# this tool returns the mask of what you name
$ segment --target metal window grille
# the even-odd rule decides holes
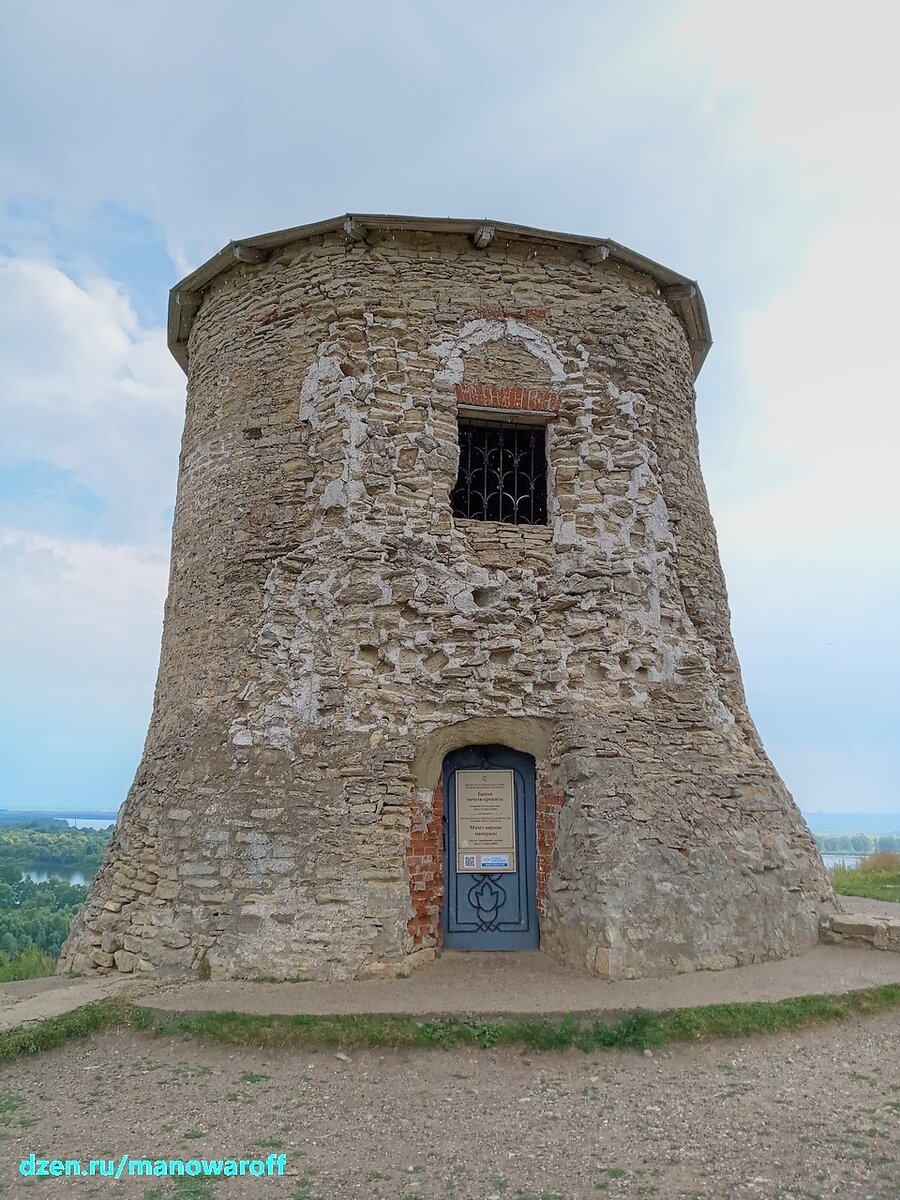
[[[504,426],[472,421],[459,424],[460,461],[457,482],[451,496],[453,512],[456,517],[514,524],[546,524],[547,514],[545,427],[514,424]]]

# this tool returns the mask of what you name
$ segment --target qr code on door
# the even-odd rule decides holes
[[[475,868],[476,864],[476,855],[463,855],[463,862],[464,868]]]

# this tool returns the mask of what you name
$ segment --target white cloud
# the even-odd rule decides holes
[[[47,261],[0,259],[0,400],[6,461],[27,466],[10,474],[21,490],[9,507],[18,515],[35,520],[31,528],[0,528],[0,659],[4,665],[0,698],[9,803],[51,804],[76,794],[118,803],[134,765],[153,690],[168,569],[168,510],[173,501],[184,382],[179,368],[168,355],[161,330],[143,330],[125,294],[109,279],[97,276],[78,284]],[[84,537],[53,535],[66,524],[58,496],[30,493],[28,464],[34,460],[71,475],[107,505],[98,517],[94,501],[89,508],[95,531]],[[77,487],[61,495],[79,496]]]
[[[568,0],[564,13],[538,0],[457,0],[451,7],[393,0],[308,6],[273,0],[248,38],[244,6],[232,0],[161,1],[147,9],[110,2],[62,8],[45,0],[33,0],[10,15],[12,53],[3,66],[10,105],[17,113],[0,160],[1,197],[40,196],[58,216],[76,222],[103,199],[150,217],[161,231],[173,261],[182,270],[217,250],[227,239],[319,219],[348,209],[496,217],[640,240],[639,249],[668,258],[686,229],[694,244],[748,203],[736,188],[725,212],[717,198],[730,181],[719,165],[723,142],[698,100],[699,59],[688,37],[681,42],[670,32],[679,5],[651,0],[635,6]],[[698,171],[706,176],[705,187],[692,187]],[[684,269],[695,269],[692,255],[684,254]]]
[[[685,6],[679,33],[709,64],[707,105],[712,111],[724,103],[731,104],[733,136],[745,135],[740,150],[746,156],[750,142],[768,154],[779,153],[807,169],[811,185],[828,181],[841,191],[855,191],[862,176],[864,184],[884,179],[896,185],[896,150],[900,137],[897,119],[896,39],[900,29],[900,11],[892,0],[860,0],[850,8],[843,0],[760,0],[752,5],[721,4],[718,0],[693,0]]]
[[[736,488],[725,474],[712,473],[714,507],[749,698],[772,756],[804,809],[828,811],[896,811],[900,806],[900,749],[891,715],[899,711],[900,633],[896,618],[900,573],[900,502],[896,466],[900,421],[889,374],[900,314],[894,284],[900,265],[896,238],[879,211],[883,198],[863,193],[849,211],[823,231],[793,287],[744,317],[739,342],[742,373],[752,396],[752,416],[745,428],[742,478]],[[886,231],[880,255],[858,252],[856,233],[863,228]]]
[[[753,392],[755,416],[747,432],[746,452],[755,478],[743,495],[724,499],[727,479],[716,480],[723,497],[720,522],[723,533],[739,545],[763,544],[775,555],[789,548],[800,560],[814,556],[834,560],[839,546],[841,561],[875,555],[881,562],[900,559],[900,492],[896,480],[896,449],[900,436],[900,412],[895,402],[891,370],[900,316],[895,280],[900,272],[900,244],[889,234],[874,272],[870,256],[854,251],[854,229],[867,226],[868,204],[862,201],[844,220],[831,226],[812,248],[805,270],[793,288],[745,317],[741,339],[743,374]]]
[[[891,371],[900,313],[895,281],[900,271],[900,168],[900,77],[894,68],[896,32],[900,32],[900,10],[889,0],[865,0],[851,9],[836,0],[763,0],[751,8],[694,0],[683,9],[678,33],[705,65],[705,108],[725,123],[742,158],[781,156],[785,187],[774,216],[791,211],[807,226],[797,240],[803,252],[780,281],[771,280],[766,296],[730,297],[736,324],[713,354],[731,353],[742,390],[740,446],[729,446],[728,422],[718,426],[706,469],[725,556],[780,579],[790,603],[792,573],[824,583],[830,573],[874,581],[891,577],[900,562],[900,500],[895,463],[900,421]],[[863,591],[856,600],[879,607],[878,592]],[[713,405],[730,410],[732,398],[719,395]],[[772,215],[762,208],[761,225]]]
[[[11,592],[18,590],[19,610],[27,619],[26,633],[42,630],[42,640],[55,630],[67,637],[101,637],[104,642],[118,646],[135,632],[157,625],[166,588],[168,556],[160,553],[146,554],[125,546],[110,546],[86,539],[58,538],[18,531],[0,532],[0,547],[8,586],[3,593],[7,629],[12,615],[8,608]]]
[[[44,705],[55,710],[70,703],[80,709],[114,710],[144,703],[151,693],[156,666],[168,564],[165,553],[146,554],[125,546],[107,546],[94,541],[41,536],[19,531],[0,532],[0,572],[5,580],[0,599],[0,644],[3,650],[5,699],[29,709]]]
[[[8,530],[0,535],[0,657],[3,667],[0,689],[0,754],[5,768],[0,773],[0,804],[16,807],[95,806],[114,807],[122,800],[140,755],[152,699],[167,574],[166,554],[144,554],[127,547],[103,545],[94,541],[37,536]]]
[[[4,422],[6,454],[23,459],[39,459],[71,473],[108,505],[99,525],[103,539],[161,546],[167,535],[166,510],[173,500],[184,383],[183,375],[167,352],[162,330],[142,330],[127,297],[111,280],[97,277],[79,285],[49,263],[18,259],[0,260],[0,409]]]
[[[83,231],[106,202],[146,220],[182,273],[229,239],[353,209],[485,215],[609,235],[701,280],[718,342],[701,382],[706,469],[747,672],[772,746],[786,746],[785,770],[808,808],[828,779],[840,781],[847,807],[861,803],[861,782],[882,807],[895,759],[866,755],[858,728],[877,721],[886,695],[883,678],[866,694],[866,675],[891,670],[900,509],[893,465],[898,434],[890,358],[900,320],[893,287],[899,266],[900,80],[893,61],[899,11],[891,0],[792,0],[741,6],[706,0],[626,6],[574,1],[565,9],[522,0],[430,6],[403,0],[300,8],[288,0],[273,0],[248,39],[243,5],[233,0],[164,1],[144,9],[103,0],[85,7],[33,0],[10,11],[0,90],[11,113],[0,149],[0,201],[19,207],[9,244],[29,252],[0,269],[0,390],[8,449],[70,471],[108,505],[93,541],[11,534],[12,583],[4,599],[27,610],[13,653],[38,655],[49,686],[71,690],[82,675],[128,704],[147,703],[155,660],[167,545],[164,513],[173,500],[184,379],[165,351],[162,330],[142,328],[127,294],[103,274],[65,276],[46,246],[52,224]],[[847,758],[814,727],[845,718]]]

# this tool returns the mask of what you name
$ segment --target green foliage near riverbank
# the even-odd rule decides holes
[[[33,823],[0,827],[0,981],[25,979],[51,974],[72,919],[86,899],[87,887],[71,883],[59,876],[79,872],[89,879],[97,873],[111,830],[73,829],[60,820],[48,827],[46,818]],[[26,871],[45,871],[52,877],[40,883],[21,878]]]
[[[60,820],[48,828],[46,818],[36,822],[0,827],[0,981],[32,978],[52,973],[71,921],[85,901],[87,886],[71,884],[61,876],[79,872],[89,880],[97,871],[112,830],[73,829]],[[40,883],[21,877],[28,871],[45,871],[52,877]]]
[[[19,953],[11,957],[0,954],[0,983],[46,977],[54,974],[56,964],[56,960],[43,951],[34,948]]]
[[[8,878],[9,872],[3,868],[19,867],[19,875],[24,870],[44,870],[50,873],[69,873],[77,870],[89,878],[96,873],[111,834],[111,829],[98,830],[89,828],[79,829],[64,826],[50,830],[22,827],[0,827],[0,878]]]
[[[51,974],[72,919],[85,901],[87,886],[70,884],[62,878],[52,878],[39,884],[29,879],[0,880],[0,981],[30,978]]]
[[[838,894],[860,897],[876,900],[900,902],[900,854],[883,852],[866,857],[856,868],[834,867],[831,872],[832,885]]]
[[[45,830],[50,831],[69,828],[68,821],[62,818],[57,818],[40,815],[29,815],[18,812],[11,812],[7,810],[0,810],[0,827],[14,827]]]

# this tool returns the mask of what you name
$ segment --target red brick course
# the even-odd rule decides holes
[[[498,409],[506,409],[552,413],[558,413],[560,406],[559,394],[550,389],[487,384],[459,383],[455,385],[457,399],[460,404],[480,406]]]
[[[559,813],[565,801],[565,793],[554,789],[538,775],[537,790],[537,907],[539,916],[543,913],[547,901],[549,882],[553,867],[553,855],[558,829]]]
[[[414,948],[441,946],[443,939],[441,916],[444,898],[443,814],[444,808],[442,779],[434,789],[432,817],[428,821],[415,795],[413,800],[410,843],[407,852],[411,899],[414,915],[408,922],[408,929]]]

